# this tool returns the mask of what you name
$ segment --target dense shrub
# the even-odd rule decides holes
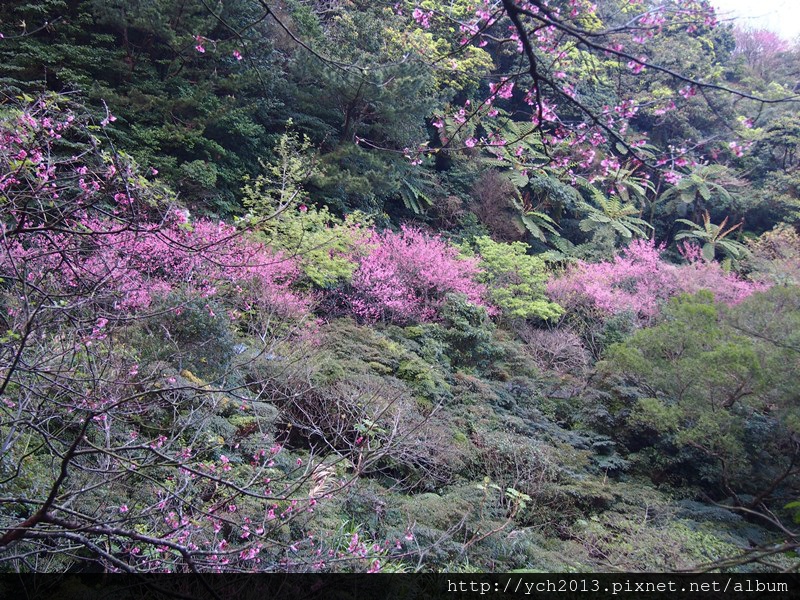
[[[683,253],[689,264],[681,266],[670,264],[659,257],[663,247],[651,241],[635,240],[611,261],[592,263],[580,262],[549,282],[547,287],[550,297],[568,310],[592,313],[602,317],[631,311],[643,322],[648,322],[658,315],[667,300],[675,295],[686,292],[693,293],[702,289],[712,290],[719,300],[728,304],[735,304],[762,287],[724,271],[720,265],[712,261],[705,261],[694,247],[686,246]]]
[[[327,208],[318,209],[301,204],[297,207],[290,207],[267,228],[267,239],[271,247],[294,259],[302,275],[300,282],[305,281],[317,288],[334,289],[349,283],[358,266],[357,258],[364,250],[364,240],[370,236],[370,231],[361,221],[368,221],[361,215],[352,215],[343,221],[330,214]]]
[[[308,138],[287,130],[279,139],[274,150],[276,158],[272,164],[261,163],[265,172],[254,179],[247,178],[243,190],[243,204],[250,211],[243,221],[251,223],[259,229],[272,248],[294,259],[302,275],[301,283],[325,289],[336,288],[349,282],[358,264],[355,258],[359,253],[360,243],[371,234],[365,226],[371,222],[369,218],[359,212],[351,213],[344,221],[332,214],[326,206],[317,209],[303,186],[308,178],[316,172],[315,163]]]
[[[148,366],[163,361],[173,366],[179,372],[186,369],[203,378],[214,378],[226,372],[235,353],[235,341],[232,323],[223,306],[213,299],[171,294],[152,305],[154,315],[133,323],[124,334],[132,348],[136,349],[141,366]]]
[[[504,243],[495,242],[488,235],[475,238],[474,242],[479,255],[482,272],[477,279],[488,287],[491,303],[498,308],[504,316],[511,318],[523,318],[552,319],[562,314],[562,308],[548,300],[545,294],[545,285],[547,274],[544,261],[540,258],[527,254],[528,246],[522,242]]]
[[[478,274],[477,259],[460,258],[456,249],[437,236],[429,236],[417,228],[403,226],[399,232],[387,231],[372,234],[365,242],[370,251],[360,259],[359,267],[354,274],[347,298],[352,312],[362,320],[404,323],[435,320],[448,294],[455,293],[463,294],[469,302],[478,306],[486,306],[486,288],[475,280]]]

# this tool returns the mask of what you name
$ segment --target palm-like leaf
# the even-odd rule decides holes
[[[560,236],[557,230],[558,225],[550,216],[545,213],[537,211],[529,211],[522,214],[522,220],[528,230],[532,234],[538,239],[543,242],[547,242],[545,231],[556,237]]]
[[[533,210],[524,202],[517,198],[512,198],[513,205],[519,210],[521,220],[530,233],[537,239],[543,243],[547,243],[547,233],[559,238],[558,225],[554,219],[544,212]]]
[[[634,203],[643,207],[647,205],[649,198],[655,195],[655,188],[652,182],[648,180],[635,175],[635,171],[621,167],[617,172],[611,186],[617,193],[624,203],[629,204]]]
[[[402,179],[399,193],[403,202],[405,207],[418,215],[425,213],[427,209],[431,207],[433,203],[429,196],[428,196],[407,179]]]
[[[736,186],[741,184],[726,166],[720,165],[703,165],[684,177],[661,195],[660,200],[679,202],[676,208],[684,214],[690,205],[695,205],[695,209],[702,208],[715,197],[725,204],[729,204],[735,199],[729,188]]]
[[[629,239],[635,236],[642,237],[647,237],[647,228],[652,229],[651,225],[644,220],[638,217],[639,210],[631,204],[627,204],[617,197],[607,198],[597,191],[593,196],[600,208],[596,207],[586,202],[581,202],[580,207],[586,214],[579,224],[582,231],[589,232],[597,232],[610,229],[625,239]]]
[[[746,253],[746,247],[742,244],[731,239],[725,239],[729,234],[739,228],[742,224],[741,222],[726,228],[728,216],[718,225],[712,223],[708,211],[703,213],[703,225],[698,224],[686,219],[677,219],[676,222],[688,225],[690,229],[681,230],[675,236],[675,241],[691,238],[703,242],[702,251],[705,260],[713,260],[716,253],[716,249],[720,248],[725,254],[735,259]]]

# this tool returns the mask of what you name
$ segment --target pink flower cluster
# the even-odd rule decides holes
[[[433,15],[433,11],[426,11],[418,7],[413,10],[412,15],[413,19],[422,27],[426,29],[430,28],[431,24],[430,20]]]
[[[514,81],[507,79],[503,79],[499,82],[489,84],[491,96],[506,99],[513,98]]]
[[[308,301],[288,288],[299,274],[294,262],[245,237],[231,226],[200,219],[191,228],[184,224],[185,214],[175,211],[164,225],[145,223],[134,225],[84,216],[76,221],[67,232],[42,235],[34,233],[5,240],[0,257],[0,273],[7,278],[24,277],[27,282],[45,288],[58,295],[86,294],[98,301],[110,304],[107,308],[130,312],[148,308],[154,299],[180,287],[205,297],[224,295],[233,300],[240,311],[258,306],[277,311],[286,316],[298,316],[308,310]]]
[[[695,246],[683,246],[682,253],[688,264],[675,265],[662,260],[660,256],[663,246],[650,241],[635,240],[619,255],[612,260],[598,263],[580,262],[561,276],[551,280],[547,287],[550,298],[568,310],[594,310],[603,315],[612,315],[630,311],[644,322],[648,322],[659,314],[663,305],[670,297],[683,293],[694,293],[702,289],[711,290],[718,301],[728,304],[736,304],[764,286],[743,280],[723,270],[719,263],[704,261]]]
[[[464,294],[471,303],[484,306],[485,287],[475,282],[475,277],[479,272],[476,259],[463,259],[458,257],[458,251],[438,236],[430,236],[418,229],[404,226],[400,232],[385,231],[381,233],[376,232],[364,242],[364,255],[359,258],[359,266],[353,277],[347,299],[353,313],[358,317],[368,321],[379,321],[410,322],[435,320],[447,294],[454,293]]]

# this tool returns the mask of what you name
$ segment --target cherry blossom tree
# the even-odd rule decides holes
[[[682,293],[695,293],[702,289],[712,291],[718,301],[730,305],[737,304],[756,291],[763,290],[766,286],[739,278],[734,274],[725,272],[719,264],[705,257],[698,246],[686,243],[681,249],[687,264],[681,265],[672,264],[660,258],[665,246],[650,241],[635,240],[612,260],[595,263],[578,262],[561,275],[548,282],[548,291],[552,299],[569,310],[579,312],[595,312],[602,317],[627,312],[635,315],[642,324],[652,323],[669,299]]]
[[[701,65],[670,64],[655,52],[661,39],[667,36],[695,37],[708,34],[718,24],[712,5],[704,0],[668,0],[661,2],[631,0],[594,3],[583,0],[554,1],[546,0],[487,0],[470,7],[457,3],[449,8],[432,1],[417,3],[411,15],[420,27],[434,31],[457,24],[461,32],[460,46],[474,45],[507,51],[511,67],[492,75],[487,96],[480,103],[468,102],[452,116],[452,129],[445,118],[435,121],[446,144],[456,140],[468,147],[513,145],[519,140],[499,139],[494,134],[505,119],[521,120],[524,106],[528,106],[527,117],[551,151],[550,162],[568,153],[574,158],[607,143],[620,146],[612,152],[624,160],[634,158],[652,165],[661,158],[639,149],[648,142],[630,123],[644,112],[658,116],[676,109],[700,95],[713,105],[717,94],[722,93],[766,103],[781,102],[787,98],[757,98],[742,90],[730,87],[700,71]],[[620,80],[638,80],[647,85],[667,85],[657,97],[649,96],[635,84],[622,86]],[[482,135],[460,136],[456,134],[470,130],[467,123],[477,120],[486,125]],[[669,166],[688,151],[665,156]],[[600,89],[612,103],[598,102]],[[514,107],[514,113],[509,116],[504,107]]]
[[[385,321],[408,322],[432,320],[438,318],[438,309],[444,302],[448,294],[462,294],[473,304],[487,307],[485,286],[475,280],[479,272],[476,258],[460,258],[457,250],[439,237],[427,235],[417,228],[404,227],[397,233],[388,230],[374,235],[364,242],[370,249],[360,260],[359,266],[353,275],[348,300],[353,314],[369,321]]]
[[[762,29],[753,29],[737,27],[733,31],[736,42],[736,47],[733,55],[743,57],[747,65],[762,77],[776,65],[776,60],[780,54],[789,50],[789,44],[777,34],[771,31]]]

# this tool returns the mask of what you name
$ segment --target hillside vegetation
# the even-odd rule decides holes
[[[800,140],[798,47],[770,33],[718,23],[705,0],[497,1],[231,0],[44,0],[3,2],[0,16],[0,572],[288,572],[796,570],[800,505]]]

